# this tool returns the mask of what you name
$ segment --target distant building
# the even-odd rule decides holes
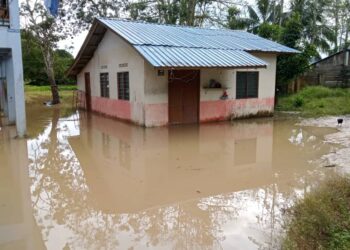
[[[276,69],[277,54],[297,53],[298,51],[243,31],[209,29],[180,26],[154,24],[112,19],[95,19],[88,35],[70,70],[70,74],[77,76],[78,88],[82,92],[80,105],[86,109],[149,127],[173,124],[193,123],[224,120],[240,117],[271,114],[274,109]]]
[[[10,124],[16,123],[18,136],[23,136],[26,131],[25,104],[23,74],[22,56],[20,35],[19,16],[19,9],[18,0],[0,0],[0,109],[6,117],[6,122]]]
[[[294,82],[290,86],[290,92],[295,92],[304,86],[313,85],[321,85],[331,87],[350,87],[350,48],[343,50],[338,52],[316,62],[312,63],[310,69],[302,75]]]

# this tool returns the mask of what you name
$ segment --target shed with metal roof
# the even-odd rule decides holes
[[[231,118],[259,114],[269,114],[273,112],[277,55],[299,53],[293,49],[244,31],[228,30],[157,24],[116,19],[99,18],[94,20],[91,29],[70,70],[70,75],[77,75],[80,92],[80,105],[88,109],[130,121],[147,126],[153,126],[169,124],[194,123],[202,121],[223,120]]]

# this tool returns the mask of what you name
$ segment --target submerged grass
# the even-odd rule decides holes
[[[299,111],[305,116],[314,116],[337,115],[341,115],[350,114],[350,89],[336,88],[330,88],[319,86],[311,86],[303,89],[299,92],[295,94],[288,96],[279,98],[276,110],[281,111]]]
[[[350,180],[349,176],[336,176],[328,179],[312,191],[305,196],[305,198],[298,202],[287,212],[286,227],[287,231],[282,247],[287,250],[302,249],[350,249]]]
[[[25,87],[25,92],[50,92],[51,90],[50,86],[47,85],[43,86],[38,86],[30,85],[26,84]],[[59,92],[60,91],[72,91],[77,89],[77,86],[75,85],[58,85]]]
[[[25,85],[25,89],[26,103],[27,105],[36,104],[42,104],[43,101],[47,101],[51,100],[51,91],[50,86],[37,86]],[[60,106],[63,107],[72,107],[73,105],[72,100],[73,102],[73,91],[77,89],[76,85],[59,85],[59,94],[61,102]]]

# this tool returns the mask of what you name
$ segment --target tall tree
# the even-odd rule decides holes
[[[327,25],[327,21],[324,14],[326,10],[328,0],[291,0],[291,12],[296,13],[300,16],[303,29],[302,32],[302,39],[306,43],[311,44],[315,46],[320,50],[325,52],[330,50],[332,44],[335,38],[334,31]]]
[[[142,0],[139,1],[126,1],[125,9],[129,12],[132,19],[139,20],[144,20],[153,22],[194,26],[203,26],[208,22],[222,25],[222,12],[227,12],[228,7],[234,3],[221,0],[148,0],[150,1]],[[240,0],[236,1],[240,3]]]
[[[256,9],[252,5],[248,5],[248,11],[251,25],[248,29],[249,31],[259,35],[265,38],[272,39],[276,41],[278,40],[280,33],[280,20],[282,20],[281,11],[280,12],[281,7],[280,4],[276,3],[276,0],[256,0]]]
[[[55,77],[54,66],[54,50],[57,46],[58,42],[66,37],[62,24],[64,23],[62,21],[60,26],[59,22],[51,16],[41,2],[37,0],[33,1],[27,0],[22,3],[22,16],[25,18],[27,31],[31,33],[38,45],[40,49],[43,56],[46,74],[47,74],[50,85],[51,85],[52,99],[51,103],[56,104],[60,103],[59,95]],[[65,20],[62,17],[61,21]]]
[[[325,12],[327,22],[329,27],[334,33],[333,48],[329,51],[332,53],[337,52],[347,46],[348,46],[348,38],[350,27],[350,0],[328,0],[326,7],[326,14]]]
[[[291,17],[286,21],[283,29],[281,35],[280,42],[286,46],[300,50],[301,52],[300,54],[292,55],[282,55],[278,57],[277,64],[277,86],[280,90],[284,91],[288,83],[296,77],[307,70],[309,66],[310,59],[317,54],[315,46],[311,44],[307,43],[303,43],[303,27],[300,15],[297,13],[293,13]]]
[[[251,24],[251,19],[250,19],[246,17],[242,16],[242,11],[238,8],[235,6],[231,6],[233,7],[229,7],[227,11],[227,24],[226,26],[231,29],[247,29]]]
[[[46,73],[43,57],[39,43],[32,33],[26,30],[21,30],[22,50],[23,54],[23,58],[24,78],[27,83],[34,85],[47,85],[48,81],[48,77]],[[56,49],[53,53],[54,59],[54,67],[55,77],[57,84],[73,84],[74,80],[66,76],[66,72],[71,65],[74,59],[70,53],[65,50],[60,49]]]

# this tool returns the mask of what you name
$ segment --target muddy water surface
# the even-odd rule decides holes
[[[96,115],[31,105],[28,109],[29,139],[15,141],[13,128],[3,126],[0,131],[0,249],[221,249],[273,249],[278,246],[283,210],[326,175],[335,170],[319,167],[319,160],[326,155],[338,150],[338,146],[331,143],[325,143],[325,136],[334,133],[334,129],[297,125],[299,120],[287,118],[240,121],[201,125],[145,129]]]

